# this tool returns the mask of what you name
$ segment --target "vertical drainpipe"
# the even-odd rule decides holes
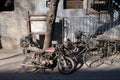
[[[87,7],[86,12],[88,15],[88,0],[87,1]]]

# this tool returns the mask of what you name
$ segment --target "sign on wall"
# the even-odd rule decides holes
[[[46,32],[46,21],[31,21],[31,32],[36,33],[42,32]]]
[[[29,12],[28,10],[27,17],[27,22],[28,34],[31,33],[39,34],[40,35],[44,35],[46,33],[47,23],[46,24],[47,19],[47,15],[45,14],[29,14]]]
[[[46,0],[46,7],[49,7],[50,3],[50,0]]]

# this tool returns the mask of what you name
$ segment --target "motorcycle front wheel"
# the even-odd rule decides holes
[[[32,62],[30,57],[28,57],[24,59],[23,63],[24,65],[23,64],[22,69],[26,72],[33,72],[37,70],[37,67],[34,66],[36,65]]]
[[[58,64],[58,69],[60,73],[65,74],[71,74],[75,69],[75,64],[74,60],[67,56],[65,56],[63,61],[63,59],[60,59],[59,63]]]

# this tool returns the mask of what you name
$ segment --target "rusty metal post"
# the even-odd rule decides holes
[[[27,32],[29,35],[31,31],[30,26],[30,15],[28,10],[26,14],[27,16],[26,20],[27,26]]]

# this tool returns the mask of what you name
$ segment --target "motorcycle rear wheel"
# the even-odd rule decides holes
[[[26,57],[23,62],[23,64],[24,64],[26,65],[22,66],[22,69],[26,72],[33,72],[37,70],[38,68],[34,66],[36,65],[32,62],[30,57]],[[29,66],[30,65],[32,66]]]
[[[64,58],[66,63],[67,67],[64,66],[64,61],[61,59],[58,64],[58,69],[60,73],[65,74],[71,74],[75,69],[75,64],[74,60],[67,56]]]

